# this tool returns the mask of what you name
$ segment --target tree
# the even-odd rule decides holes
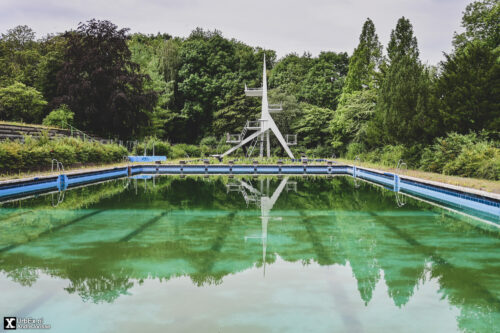
[[[479,131],[485,129],[499,132],[500,126],[500,64],[497,59],[500,55],[500,52],[494,52],[484,42],[475,41],[469,43],[454,54],[446,56],[446,60],[442,65],[442,73],[437,84],[437,94],[440,99],[440,110],[444,125],[442,134],[453,131],[466,134],[471,130]]]
[[[64,56],[66,45],[65,38],[61,35],[48,35],[39,41],[39,48],[40,56],[36,70],[34,80],[34,87],[41,92],[46,100],[53,103],[54,98],[58,96],[57,89],[58,88],[57,73],[62,69],[64,62]],[[46,108],[47,112],[51,108]]]
[[[500,4],[496,1],[484,0],[473,2],[467,6],[462,19],[462,25],[465,29],[465,32],[454,37],[454,52],[450,55],[446,55],[446,60],[441,63],[441,75],[437,83],[436,96],[439,101],[439,107],[443,125],[441,135],[453,131],[466,134],[471,130],[479,131],[485,129],[498,132],[500,128],[500,70],[500,46],[500,29],[499,25],[500,17]]]
[[[220,137],[227,133],[240,133],[247,120],[257,119],[260,112],[260,106],[255,99],[249,98],[242,94],[235,99],[232,104],[216,111],[213,116],[214,119],[213,124],[213,133],[216,137]]]
[[[419,52],[416,38],[413,34],[413,28],[408,19],[402,17],[398,22],[395,30],[391,31],[391,38],[387,48],[388,56],[388,63],[380,87],[377,108],[378,117],[374,118],[379,120],[390,143],[406,143],[414,141],[424,141],[429,140],[431,135],[435,130],[436,125],[433,120],[433,113],[430,97],[430,90],[433,83],[431,71],[424,68],[418,58]]]
[[[35,38],[36,34],[31,28],[25,25],[20,25],[8,30],[6,34],[2,34],[2,41],[8,44],[8,45],[11,50],[20,51],[32,47],[35,43]]]
[[[268,90],[269,103],[274,104],[281,104],[282,108],[282,111],[272,115],[273,119],[280,130],[283,134],[289,133],[293,133],[294,125],[303,112],[300,105],[295,96],[286,93],[280,88]]]
[[[368,18],[364,24],[359,39],[359,43],[349,61],[349,68],[337,109],[332,118],[329,124],[329,128],[332,135],[332,144],[334,148],[344,151],[349,141],[362,142],[366,136],[367,126],[368,122],[372,120],[375,112],[376,102],[377,97],[376,84],[379,75],[377,71],[382,59],[382,54],[381,45],[375,32],[375,27],[372,21]]]
[[[43,98],[42,94],[35,89],[19,82],[17,82],[9,86],[0,89],[0,119],[18,121],[30,123],[33,122],[39,122],[41,117],[43,108],[48,104]]]
[[[343,151],[348,143],[353,142],[363,143],[366,139],[366,134],[368,122],[373,119],[375,112],[377,96],[377,91],[374,89],[366,89],[352,92],[352,93],[343,94],[343,101],[336,110],[330,123],[330,131],[332,134],[332,146]]]
[[[0,84],[9,85],[17,81],[32,86],[34,81],[36,70],[40,57],[38,46],[35,40],[35,34],[32,29],[25,25],[9,29],[6,34],[2,34],[0,40]]]
[[[266,54],[266,60],[268,68],[272,68],[275,58],[274,52],[251,47],[235,41],[226,39],[217,31],[212,32],[197,29],[182,43],[179,53],[181,64],[177,74],[178,90],[175,97],[175,104],[179,106],[178,119],[185,118],[183,140],[187,142],[195,142],[211,134],[214,114],[219,111],[219,116],[224,117],[228,112],[231,105],[240,104],[245,82],[250,86],[260,84],[262,69],[261,65],[264,53]]]
[[[374,84],[376,75],[376,71],[382,59],[382,47],[378,40],[378,36],[375,32],[375,27],[371,19],[368,18],[364,24],[359,39],[359,43],[349,61],[349,68],[343,89],[343,94],[349,94]]]
[[[149,91],[144,91],[144,80],[148,79],[146,75],[140,74],[138,65],[131,61],[131,53],[126,42],[128,29],[122,29],[118,30],[117,26],[108,21],[99,21],[94,19],[79,25],[77,30],[64,33],[67,43],[64,66],[57,75],[59,96],[55,101],[67,104],[75,113],[75,122],[78,126],[102,136],[118,136],[122,138],[130,138],[137,134],[139,129],[146,123],[148,118],[147,114],[152,111],[156,98],[155,92]]]
[[[298,98],[308,72],[315,62],[310,53],[306,53],[302,56],[301,57],[294,53],[287,55],[278,62],[272,69],[269,79],[269,88],[278,88],[289,95],[293,95]]]
[[[500,3],[496,0],[483,0],[470,3],[466,8],[462,18],[462,25],[466,31],[460,34],[455,34],[453,42],[456,50],[463,48],[467,43],[476,40],[481,40],[488,44],[492,48],[497,48],[500,44],[500,29],[499,25],[500,19]]]
[[[344,83],[344,79],[348,70],[348,63],[349,59],[347,53],[321,52],[315,63],[308,72],[305,79],[302,83],[301,90],[299,94],[299,100],[311,104],[332,109],[336,108],[341,91]]]
[[[300,106],[303,111],[302,114],[295,124],[295,130],[302,144],[309,148],[315,148],[315,147],[327,144],[329,131],[327,125],[333,115],[333,110],[305,103],[301,103]]]
[[[176,80],[178,71],[181,65],[181,59],[179,54],[181,45],[181,40],[178,38],[167,40],[162,46],[160,50],[160,59],[161,57],[160,66],[160,71],[163,73],[165,81],[167,82]]]
[[[148,122],[142,132],[145,135],[152,135],[159,138],[165,138],[167,123],[173,118],[171,107],[173,106],[174,86],[173,81],[166,81],[162,72],[163,57],[162,53],[165,45],[171,40],[169,35],[163,35],[161,34],[148,36],[140,34],[134,34],[128,44],[131,51],[131,60],[139,65],[141,74],[147,75],[151,80],[144,80],[144,89],[150,91],[154,91],[158,98],[151,113],[147,113],[149,117]]]

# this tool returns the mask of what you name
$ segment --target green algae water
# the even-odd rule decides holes
[[[0,315],[40,319],[51,326],[50,332],[386,332],[495,332],[500,326],[500,235],[498,229],[471,217],[442,208],[346,177],[235,177],[188,177],[166,176],[147,179],[120,179],[81,188],[4,203],[0,207]]]

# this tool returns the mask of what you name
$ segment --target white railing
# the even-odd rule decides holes
[[[245,94],[248,96],[253,97],[257,97],[262,96],[263,92],[263,88],[262,87],[258,88],[248,88],[245,83]]]
[[[283,110],[281,102],[280,104],[269,104],[268,108],[269,112],[278,112]]]
[[[286,141],[287,145],[297,145],[297,134],[286,134]]]
[[[241,142],[242,139],[241,134],[231,134],[227,133],[226,142],[229,143],[237,143]]]
[[[268,120],[261,119],[263,120],[247,121],[248,128],[253,129],[251,128],[255,129],[257,128],[260,129],[261,127],[261,123]]]

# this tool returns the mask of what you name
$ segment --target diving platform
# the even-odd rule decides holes
[[[277,138],[279,143],[283,148],[288,156],[292,159],[295,157],[289,147],[297,144],[297,136],[292,137],[285,139],[273,119],[270,113],[277,113],[283,111],[283,107],[282,103],[278,104],[269,104],[268,99],[266,65],[265,56],[264,54],[263,65],[263,78],[262,87],[256,88],[249,88],[245,83],[244,91],[246,96],[253,97],[262,97],[261,115],[259,119],[255,121],[247,121],[241,133],[242,134],[227,134],[226,143],[236,144],[236,146],[231,148],[222,154],[215,156],[220,159],[228,155],[247,144],[250,144],[247,154],[248,158],[257,146],[259,146],[259,156],[263,158],[265,149],[267,152],[267,157],[270,157],[271,147],[270,135],[273,134]],[[256,131],[247,137],[247,135],[248,130]]]
[[[286,137],[286,142],[288,146],[295,145],[297,145],[297,134],[287,134]]]
[[[263,88],[248,88],[245,83],[245,95],[249,97],[262,97],[263,95]]]
[[[278,104],[270,104],[268,105],[268,109],[270,113],[277,113],[283,111],[282,103]]]

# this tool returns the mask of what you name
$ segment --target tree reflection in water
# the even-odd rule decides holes
[[[0,211],[0,249],[1,269],[8,278],[24,286],[32,286],[40,272],[68,280],[67,292],[78,294],[83,300],[97,303],[112,302],[146,279],[165,281],[182,276],[189,276],[195,286],[222,284],[225,276],[256,267],[264,270],[279,258],[289,262],[306,264],[315,262],[322,266],[349,265],[357,282],[359,295],[366,306],[371,302],[375,288],[383,277],[389,296],[397,307],[404,307],[428,277],[439,283],[441,297],[460,309],[458,324],[464,330],[473,327],[491,328],[498,324],[500,309],[500,238],[497,230],[480,228],[474,221],[456,216],[431,205],[409,198],[403,207],[399,207],[392,192],[364,183],[358,189],[348,177],[298,177],[286,178],[268,177],[264,179],[215,177],[211,178],[169,176],[136,182],[133,186],[124,186],[120,180],[67,192],[64,202],[53,208],[49,197],[42,196],[19,202],[4,204]]]

